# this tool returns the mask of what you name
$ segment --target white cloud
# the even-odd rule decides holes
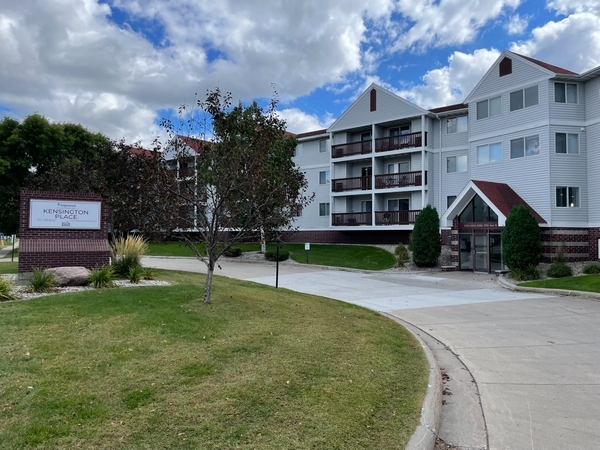
[[[426,109],[444,106],[462,102],[502,52],[495,49],[480,49],[471,54],[467,54],[460,52],[454,52],[448,59],[448,65],[428,72],[422,77],[423,84],[408,87],[395,92],[401,96]]]
[[[315,115],[311,115],[296,108],[289,108],[278,111],[278,115],[287,122],[287,130],[293,133],[297,134],[326,128],[335,120],[331,114],[326,115],[324,118],[320,118]]]
[[[397,7],[398,11],[406,18],[407,22],[393,47],[391,51],[400,51],[415,46],[421,49],[431,46],[438,47],[455,44],[461,44],[472,41],[476,36],[479,30],[491,20],[496,18],[507,10],[513,10],[518,7],[522,0],[488,0],[480,2],[472,2],[461,0],[442,0],[438,2],[418,0],[399,0]]]
[[[512,44],[511,50],[576,72],[582,72],[600,65],[600,48],[598,44],[600,40],[600,16],[588,12],[573,14],[557,22],[550,22],[533,30],[531,39]]]
[[[549,0],[547,3],[547,7],[557,11],[557,13],[567,15],[571,13],[592,12],[596,13],[600,13],[600,5],[597,0]]]
[[[506,32],[510,35],[518,35],[523,34],[526,30],[528,26],[529,22],[529,18],[525,17],[521,17],[518,13],[517,15],[512,16],[509,20],[505,25]]]

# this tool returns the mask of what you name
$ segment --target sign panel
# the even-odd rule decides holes
[[[310,250],[310,243],[305,243],[305,249],[306,251]]]
[[[56,200],[40,200],[30,199],[29,228],[77,229],[101,229],[101,202]]]

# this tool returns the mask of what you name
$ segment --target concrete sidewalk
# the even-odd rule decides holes
[[[443,417],[438,435],[447,443],[462,449],[596,449],[600,437],[600,302],[582,297],[561,297],[534,293],[514,292],[500,288],[493,276],[464,273],[372,273],[323,269],[291,263],[280,265],[280,287],[354,303],[380,312],[411,325],[433,351],[445,375]],[[231,260],[223,260],[217,274],[271,285],[275,284],[275,266],[268,264],[238,263]],[[147,266],[203,272],[205,268],[196,260],[146,258],[142,263]]]

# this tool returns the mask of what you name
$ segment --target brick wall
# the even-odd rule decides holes
[[[553,262],[556,257],[556,253],[560,246],[564,244],[565,257],[568,262],[587,261],[591,259],[597,259],[597,251],[594,255],[590,247],[590,241],[589,230],[584,228],[552,228],[546,229],[542,228],[543,262]]]
[[[101,196],[93,194],[89,194],[66,192],[42,191],[22,190],[20,199],[19,266],[19,273],[26,272],[31,272],[33,268],[45,268],[67,266],[82,266],[89,269],[108,264],[110,259],[110,253],[107,239],[108,233],[108,208],[102,203],[101,208],[101,228],[97,230],[51,229],[29,228],[30,199],[49,200],[60,200],[76,202],[87,201],[102,202]]]
[[[308,231],[286,232],[281,235],[284,242],[297,243],[319,243],[342,244],[351,244],[380,245],[385,244],[398,245],[399,243],[408,244],[411,232],[406,230],[365,230],[359,231],[324,230],[320,231]]]

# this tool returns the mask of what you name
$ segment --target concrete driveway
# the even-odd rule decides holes
[[[279,287],[324,296],[360,305],[386,314],[418,327],[427,338],[429,347],[449,350],[457,356],[459,362],[447,360],[445,356],[437,356],[441,366],[453,366],[449,378],[463,381],[463,387],[451,384],[444,399],[459,415],[443,418],[440,435],[446,442],[462,449],[600,449],[600,302],[582,297],[564,297],[516,292],[500,288],[492,276],[460,273],[368,273],[332,270],[287,263],[280,265]],[[218,274],[270,285],[275,285],[275,265],[223,261]],[[142,264],[149,266],[203,272],[202,264],[193,260],[146,258]]]

